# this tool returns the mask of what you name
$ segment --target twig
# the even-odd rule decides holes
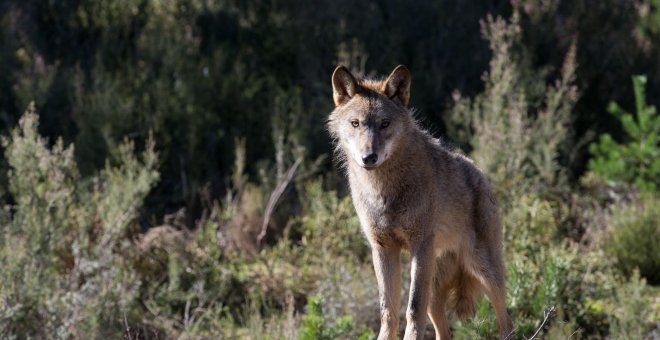
[[[298,158],[295,162],[287,171],[284,177],[281,182],[277,185],[271,194],[266,207],[264,214],[264,218],[260,234],[257,237],[257,245],[260,246],[264,237],[266,236],[267,229],[271,218],[275,208],[280,199],[284,192],[287,187],[292,180],[298,167],[302,161],[302,158]]]
[[[211,303],[207,306],[209,307],[204,307],[205,302],[200,301],[198,305],[195,309],[192,314],[191,321],[190,321],[192,324],[194,329],[198,328],[198,324],[202,321],[207,313],[212,309],[215,304],[216,303]],[[197,315],[202,315],[198,318]]]
[[[189,313],[191,301],[190,299],[187,299],[184,310],[184,327],[186,334],[186,338],[189,339],[189,323],[190,325]]]
[[[126,328],[126,333],[129,340],[132,340],[132,337],[130,331],[130,327],[127,321],[126,315],[125,311],[123,314],[124,318],[124,324]]]
[[[581,329],[579,328],[577,329],[572,333],[571,333],[568,338],[569,340],[573,337],[572,336],[581,331]]]
[[[542,330],[552,314],[555,312],[555,308],[553,305],[548,311],[544,311],[544,318],[540,325],[537,329],[535,333],[529,338],[526,340],[531,340],[535,338],[540,332]]]
[[[515,334],[516,329],[515,327],[505,336],[504,340],[506,340],[513,339]]]

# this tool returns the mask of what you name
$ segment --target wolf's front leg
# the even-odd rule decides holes
[[[411,281],[409,299],[406,315],[407,322],[405,331],[404,340],[422,339],[427,321],[427,309],[429,301],[431,288],[431,283],[433,278],[435,267],[433,264],[434,256],[433,242],[429,239],[422,242],[411,249],[412,260],[411,265]]]
[[[398,333],[399,317],[400,295],[400,249],[384,247],[374,243],[372,250],[372,257],[379,288],[380,309],[381,317],[381,326],[378,340],[395,339]]]

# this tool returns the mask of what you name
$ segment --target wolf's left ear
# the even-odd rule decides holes
[[[407,107],[410,97],[411,74],[407,68],[403,65],[399,65],[394,69],[385,82],[382,90],[385,95],[394,100],[398,100],[404,107]]]
[[[340,65],[341,66],[337,66],[333,73],[332,77],[333,93],[333,98],[336,106],[340,105],[354,96],[357,90],[357,82],[353,76],[348,69],[344,66]]]

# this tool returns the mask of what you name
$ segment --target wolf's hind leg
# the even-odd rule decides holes
[[[490,190],[486,190],[477,202],[477,218],[474,223],[477,236],[476,250],[468,258],[470,271],[476,277],[483,287],[495,311],[499,331],[501,339],[514,339],[513,324],[509,315],[506,310],[506,299],[505,270],[502,254],[502,226],[498,211]]]
[[[500,331],[500,339],[513,339],[514,337],[512,321],[507,312],[506,309],[505,299],[506,295],[504,286],[504,282],[489,282],[484,288],[489,299],[495,311],[499,331]]]
[[[506,310],[506,292],[504,274],[504,269],[500,254],[485,252],[489,255],[479,257],[475,256],[474,260],[478,258],[477,263],[472,263],[472,272],[484,289],[490,302],[494,309],[496,315],[497,323],[501,339],[514,339],[512,320]],[[485,255],[483,252],[479,255]]]

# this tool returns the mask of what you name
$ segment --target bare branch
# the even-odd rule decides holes
[[[570,340],[573,336],[574,335],[581,331],[581,328],[576,329],[573,333],[571,333],[568,338]]]
[[[127,321],[126,315],[125,311],[123,314],[124,318],[123,320],[125,328],[126,328],[126,334],[129,340],[133,340],[132,339],[130,327]]]
[[[186,338],[189,339],[189,331],[190,321],[189,314],[191,302],[191,301],[190,297],[186,302],[184,312],[184,329],[186,333]]]
[[[271,194],[264,213],[264,218],[261,231],[257,238],[257,245],[260,246],[264,237],[266,236],[267,229],[271,218],[276,206],[288,185],[293,179],[296,171],[298,167],[302,161],[302,158],[298,158],[295,162],[287,171],[281,182],[277,185]]]
[[[515,327],[505,336],[504,340],[509,340],[514,338],[516,329]]]
[[[544,318],[540,325],[537,329],[535,333],[529,338],[526,340],[531,340],[535,338],[540,332],[544,327],[545,325],[549,320],[552,315],[554,315],[555,309],[553,305],[549,310],[545,311],[544,312]]]

